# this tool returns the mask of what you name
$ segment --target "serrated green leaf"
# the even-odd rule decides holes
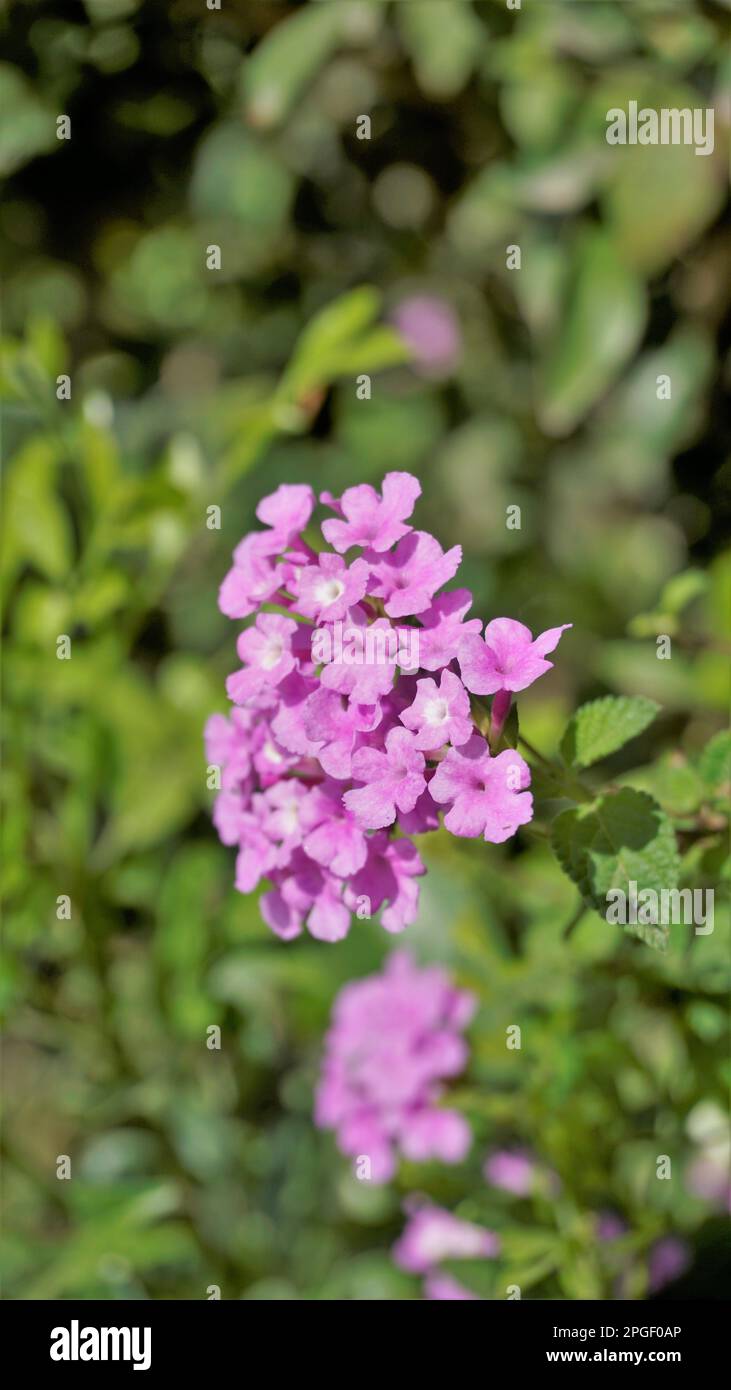
[[[713,736],[701,754],[698,765],[698,771],[704,782],[715,789],[719,789],[731,779],[731,731],[723,730]]]
[[[647,792],[657,800],[663,809],[673,816],[687,816],[696,811],[703,798],[704,790],[698,771],[674,751],[663,755],[653,764],[625,774],[619,779],[620,783]]]
[[[643,696],[631,697],[615,697],[609,696],[588,703],[580,707],[570,719],[561,742],[561,754],[567,764],[577,768],[585,768],[615,752],[640,733],[653,721],[660,707],[656,702]]]
[[[563,811],[552,826],[552,846],[563,869],[578,887],[585,901],[605,917],[607,908],[607,894],[610,889],[621,889],[629,898],[631,881],[637,885],[637,894],[650,888],[658,893],[677,887],[679,863],[677,847],[671,822],[651,795],[625,787],[619,793],[605,795],[592,805]],[[655,924],[626,924],[626,930],[657,949],[667,945],[668,927]]]

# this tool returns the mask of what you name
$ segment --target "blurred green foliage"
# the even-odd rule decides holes
[[[720,550],[730,486],[720,400],[727,379],[728,239],[723,223],[728,95],[724,4],[542,2],[511,13],[500,0],[332,0],[304,5],[246,0],[209,13],[201,0],[86,0],[85,5],[16,0],[6,11],[0,164],[9,180],[0,218],[6,265],[4,362],[6,707],[3,1005],[7,1024],[4,1289],[13,1298],[205,1298],[211,1284],[231,1299],[410,1299],[420,1291],[389,1259],[404,1194],[417,1190],[501,1232],[504,1254],[475,1287],[498,1299],[516,1281],[526,1297],[644,1297],[650,1244],[670,1231],[689,1240],[696,1255],[684,1291],[718,1295],[719,1212],[685,1178],[724,1127],[728,958],[725,852],[730,565]],[[200,733],[233,664],[234,628],[216,612],[216,588],[263,492],[300,478],[336,492],[393,468],[414,469],[424,481],[419,523],[465,548],[464,578],[484,619],[506,612],[537,629],[572,620],[553,673],[521,701],[521,731],[548,757],[562,755],[631,816],[654,806],[661,874],[717,890],[714,934],[674,926],[664,954],[624,935],[587,906],[604,882],[593,810],[562,808],[582,829],[554,821],[554,838],[585,902],[537,833],[502,848],[428,836],[421,913],[407,940],[420,959],[443,961],[481,996],[470,1068],[456,1090],[477,1135],[470,1161],[458,1169],[403,1165],[396,1185],[378,1190],[357,1182],[310,1116],[322,1036],[337,989],[376,968],[391,944],[376,925],[358,922],[340,946],[271,939],[252,899],[234,893],[232,859],[211,830]],[[716,152],[706,159],[681,146],[609,150],[604,112],[631,99],[656,106],[716,105]],[[464,351],[447,380],[421,378],[386,318],[412,291],[443,297],[459,315]],[[522,1202],[486,1187],[479,1169],[489,1147],[526,1144],[562,1184]],[[657,702],[625,747],[606,719],[575,709],[608,696]],[[621,1213],[628,1233],[609,1246],[596,1240],[597,1211]],[[559,811],[547,769],[535,784],[546,806]],[[354,378],[373,373],[373,400],[356,400]],[[655,1180],[657,1153],[673,1157],[672,1181]],[[72,1182],[56,1180],[56,1155],[72,1157]],[[523,1049],[506,1051],[505,1028],[520,1023]],[[221,245],[222,270],[205,269],[208,245]],[[209,1025],[222,1026],[222,1051],[205,1048]],[[505,507],[518,503],[523,527],[506,530]],[[657,375],[672,377],[672,400],[656,398]],[[656,636],[672,637],[672,659],[657,660]],[[58,114],[71,116],[71,140],[56,140]],[[221,531],[206,528],[208,506],[222,507]],[[506,247],[521,246],[521,270],[507,269]],[[58,635],[71,637],[71,660],[56,659]],[[355,137],[361,113],[372,118],[371,140]],[[72,398],[57,399],[56,377],[68,373]],[[71,897],[71,918],[56,916],[59,895]]]

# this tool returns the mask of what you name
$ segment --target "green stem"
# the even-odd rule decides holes
[[[526,739],[521,732],[518,736],[519,741],[525,748],[531,756],[539,761],[545,766],[556,772],[558,771],[557,767],[544,755],[538,750]]]
[[[571,935],[581,919],[586,909],[583,900],[580,900],[574,914],[564,929],[562,935],[564,940],[567,940]]]

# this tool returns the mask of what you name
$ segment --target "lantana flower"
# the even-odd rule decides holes
[[[537,1170],[535,1161],[530,1153],[523,1149],[504,1149],[495,1151],[488,1156],[483,1167],[483,1175],[490,1185],[520,1197],[528,1196],[533,1189]]]
[[[437,540],[427,532],[412,532],[396,545],[395,550],[382,557],[370,555],[371,581],[370,591],[377,597],[383,599],[386,613],[392,618],[421,613],[429,607],[436,591],[455,575],[460,563],[462,551],[458,544],[445,554]]]
[[[462,336],[459,322],[450,304],[442,298],[427,294],[417,294],[404,299],[395,308],[391,316],[393,323],[412,351],[414,369],[421,375],[432,378],[445,377],[453,371],[459,360],[462,348]]]
[[[430,792],[435,802],[451,804],[444,821],[446,828],[456,835],[469,837],[480,835],[487,841],[499,843],[511,837],[521,825],[528,823],[532,817],[532,795],[524,789],[530,785],[530,770],[524,760],[512,749],[507,749],[492,758],[485,740],[475,733],[463,746],[451,749],[439,764],[430,784]]]
[[[417,696],[411,705],[401,713],[400,718],[404,725],[415,732],[414,748],[426,750],[441,748],[446,741],[455,746],[466,743],[472,735],[474,727],[470,715],[470,704],[469,697],[459,679],[449,669],[443,669],[439,686],[430,678],[417,680]]]
[[[377,1184],[390,1180],[400,1153],[415,1162],[435,1158],[447,1163],[461,1162],[471,1143],[471,1132],[462,1115],[439,1104],[444,1082],[463,1071],[469,1054],[461,1033],[473,1014],[475,999],[466,991],[458,990],[440,967],[418,968],[406,952],[395,952],[382,973],[345,985],[335,1002],[316,1099],[315,1119],[318,1126],[335,1130],[340,1151],[357,1160],[367,1160],[369,1179]]]
[[[384,750],[363,747],[354,754],[351,769],[353,778],[365,785],[344,793],[343,801],[362,826],[371,829],[381,828],[394,823],[398,811],[412,811],[426,784],[424,775],[425,761],[423,754],[418,750],[414,736],[406,729],[392,728],[386,736]]]
[[[499,1254],[501,1246],[500,1240],[494,1232],[457,1217],[445,1209],[431,1203],[415,1204],[411,1199],[405,1204],[409,1219],[403,1232],[393,1249],[393,1257],[396,1264],[408,1272],[426,1276],[424,1286],[425,1298],[432,1301],[478,1300],[478,1295],[467,1289],[452,1275],[441,1270],[440,1265],[446,1260],[493,1258]]]
[[[476,694],[493,694],[502,690],[515,692],[524,690],[538,678],[552,668],[553,664],[545,659],[546,654],[555,650],[562,633],[572,625],[568,624],[547,630],[534,639],[529,629],[521,623],[509,618],[497,618],[486,625],[484,639],[470,633],[460,639],[457,652],[462,679],[467,689]]]
[[[384,478],[381,497],[368,483],[346,489],[339,502],[332,502],[341,519],[330,519],[323,522],[322,531],[324,539],[342,554],[354,545],[365,546],[378,553],[385,552],[412,529],[406,522],[421,491],[421,486],[417,479],[405,472],[391,472]]]
[[[350,607],[364,597],[368,586],[369,566],[363,559],[356,559],[350,567],[346,566],[341,556],[325,553],[318,555],[317,563],[304,566],[299,573],[297,585],[297,607],[299,612],[307,617],[323,621],[333,621],[344,617]]]
[[[320,940],[337,941],[347,933],[353,916],[379,912],[385,930],[399,932],[415,920],[423,863],[411,837],[445,826],[448,832],[500,843],[532,818],[529,768],[515,751],[499,747],[512,696],[551,667],[546,658],[566,628],[551,628],[534,640],[526,627],[511,618],[494,619],[483,631],[480,619],[468,617],[473,597],[466,588],[443,589],[457,574],[462,555],[459,544],[446,551],[431,533],[413,528],[411,517],[422,486],[410,473],[395,471],[386,475],[379,491],[368,484],[347,488],[339,498],[324,492],[319,500],[333,514],[321,523],[322,544],[312,526],[316,497],[308,484],[283,484],[259,502],[255,513],[264,528],[245,536],[234,551],[233,564],[220,587],[219,604],[225,615],[245,623],[236,643],[241,666],[227,678],[230,716],[212,715],[206,729],[207,757],[221,775],[212,819],[224,844],[237,848],[236,887],[251,893],[264,881],[261,913],[274,932],[289,941],[306,929]],[[489,715],[482,696],[494,695]]]

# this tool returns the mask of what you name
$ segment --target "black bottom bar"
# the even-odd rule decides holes
[[[371,1354],[375,1373],[383,1374],[384,1345],[378,1334],[383,1325],[374,1309],[335,1313],[330,1302],[300,1325],[296,1304],[276,1304],[276,1323],[268,1330],[261,1303],[243,1301],[199,1302],[71,1302],[14,1302],[6,1322],[11,1340],[21,1348],[24,1368],[44,1374],[43,1385],[69,1374],[97,1385],[100,1376],[145,1376],[146,1380],[181,1371],[187,1376],[231,1372],[246,1379],[262,1358],[282,1371],[283,1350],[290,1349],[295,1365],[312,1355],[313,1337],[331,1336],[333,1353],[344,1332],[349,1338],[361,1375]],[[414,1375],[412,1357],[431,1347],[436,1330],[443,1356],[448,1354],[443,1334],[455,1335],[454,1354],[463,1353],[465,1336],[479,1339],[486,1369],[508,1362],[512,1369],[560,1369],[564,1367],[699,1369],[720,1354],[727,1316],[722,1301],[692,1302],[668,1300],[642,1303],[532,1301],[472,1304],[458,1314],[458,1323],[436,1325],[432,1306],[427,1325],[415,1304],[403,1303],[397,1344],[406,1349],[405,1336],[409,1337],[410,1377]]]

